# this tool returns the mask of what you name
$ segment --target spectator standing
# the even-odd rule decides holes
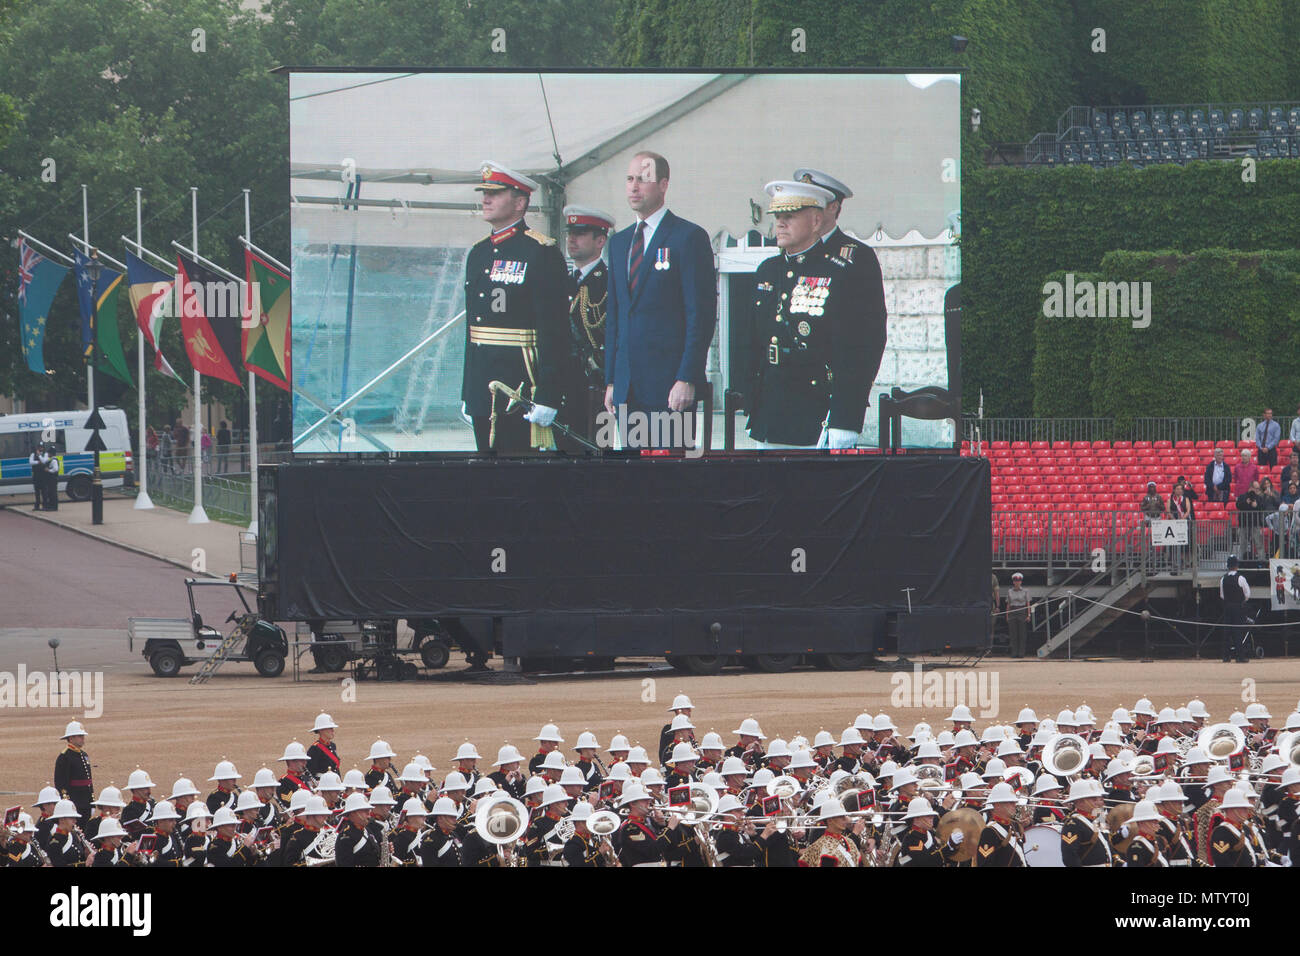
[[[231,443],[231,433],[226,421],[221,419],[216,438],[218,462],[217,467],[220,472],[227,472],[229,465],[229,447]]]
[[[201,434],[200,442],[201,444],[201,455],[206,471],[211,470],[207,467],[211,461],[213,440],[210,432],[205,429]]]
[[[1194,520],[1196,516],[1195,502],[1198,500],[1198,496],[1191,484],[1184,476],[1178,475],[1173,491],[1177,491],[1181,487],[1182,492],[1187,504],[1189,513],[1187,517]],[[1171,491],[1171,502],[1173,496]],[[1169,510],[1172,512],[1172,506]]]
[[[1280,502],[1279,496],[1273,485],[1271,478],[1266,476],[1261,479],[1259,498],[1260,510],[1266,512],[1272,512],[1277,510],[1277,507]]]
[[[1256,431],[1256,444],[1258,464],[1263,467],[1272,467],[1277,465],[1277,447],[1281,437],[1281,431],[1280,424],[1273,419],[1273,411],[1270,407],[1264,410],[1264,418],[1258,425]]]
[[[1227,560],[1227,572],[1221,580],[1219,589],[1224,608],[1223,628],[1224,632],[1223,651],[1223,662],[1227,664],[1235,655],[1237,662],[1246,662],[1244,640],[1246,619],[1245,615],[1246,603],[1250,597],[1250,588],[1244,577],[1238,572],[1238,559],[1230,555]]]
[[[1185,495],[1183,482],[1181,478],[1175,485],[1170,498],[1168,511],[1172,519],[1192,521],[1194,517],[1192,504]],[[1183,567],[1188,546],[1178,545],[1169,549],[1172,553],[1173,573],[1180,573]],[[1192,533],[1189,526],[1189,538]]]
[[[160,465],[164,471],[171,472],[174,468],[172,430],[164,426],[158,434],[159,447],[158,452]]]
[[[1250,450],[1243,450],[1241,454],[1241,462],[1233,471],[1233,481],[1232,488],[1234,496],[1238,498],[1249,490],[1259,477],[1259,466],[1252,461]]]
[[[1023,574],[1017,572],[1012,575],[1012,585],[1008,592],[1006,600],[1007,619],[1010,642],[1010,655],[1022,659],[1025,653],[1026,634],[1029,617],[1030,600],[1028,591],[1022,587]]]
[[[1296,415],[1291,425],[1289,435],[1290,440],[1293,444],[1300,444],[1300,407],[1296,408]]]
[[[1224,454],[1222,448],[1215,448],[1213,455],[1213,460],[1207,464],[1203,484],[1207,501],[1226,503],[1231,496],[1233,476],[1231,466],[1224,461]]]
[[[1260,487],[1258,482],[1252,482],[1251,486],[1237,498],[1238,526],[1237,557],[1244,558],[1248,557],[1247,546],[1249,540],[1253,554],[1254,547],[1258,542],[1262,547],[1262,536],[1258,523],[1260,507],[1259,502]]]

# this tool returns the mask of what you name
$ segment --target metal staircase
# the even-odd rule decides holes
[[[203,661],[198,670],[191,678],[189,683],[193,685],[205,683],[225,662],[233,648],[240,645],[247,637],[258,619],[255,614],[245,614],[239,618],[235,628],[223,638],[212,656]]]
[[[1037,652],[1038,657],[1045,658],[1063,647],[1068,647],[1070,651],[1083,646],[1100,633],[1124,611],[1140,601],[1144,597],[1143,576],[1141,570],[1131,570],[1094,601],[1089,601],[1081,611],[1072,614],[1065,626],[1055,633],[1050,635]],[[1102,572],[1091,584],[1096,584],[1111,572]],[[1072,609],[1074,602],[1072,593],[1066,597]],[[1077,590],[1085,590],[1086,585]]]

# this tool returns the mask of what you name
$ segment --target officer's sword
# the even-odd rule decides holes
[[[489,388],[494,394],[493,401],[495,405],[495,393],[499,392],[505,394],[509,399],[506,409],[507,415],[519,406],[524,406],[530,411],[536,407],[535,403],[523,397],[521,393],[522,384],[517,388],[511,388],[498,380],[494,380],[489,383]],[[593,451],[602,451],[600,447],[557,421],[553,421],[549,427],[555,429],[587,449]]]

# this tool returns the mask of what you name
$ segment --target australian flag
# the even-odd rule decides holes
[[[50,304],[69,269],[37,253],[25,240],[19,239],[19,285],[18,294],[22,350],[29,369],[38,374],[46,374],[43,358],[43,339]]]

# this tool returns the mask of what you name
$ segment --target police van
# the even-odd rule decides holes
[[[83,426],[91,414],[89,410],[0,415],[0,496],[31,496],[34,492],[29,455],[37,444],[55,446],[59,464],[58,486],[72,501],[86,501],[91,495],[94,453],[85,449],[92,433]],[[101,480],[104,488],[122,487],[126,472],[134,469],[126,413],[117,407],[101,407],[100,411],[105,427],[100,433],[107,450],[100,453]]]

